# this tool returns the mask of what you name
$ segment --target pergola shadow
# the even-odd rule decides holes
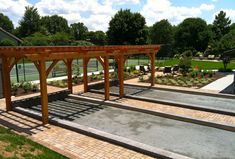
[[[48,108],[49,114],[51,117],[55,117],[61,119],[72,121],[78,119],[76,118],[81,118],[85,116],[90,115],[98,111],[105,109],[106,107],[101,105],[92,103],[77,101],[73,99],[67,98],[63,99],[65,100],[58,100],[48,103]],[[36,105],[28,108],[29,109],[37,112],[41,112],[41,107],[40,105]]]
[[[11,130],[13,130],[18,133],[22,134],[31,135],[36,134],[45,130],[45,129],[49,129],[51,128],[45,125],[41,122],[37,120],[23,116],[23,115],[10,111],[6,112],[8,111],[2,110],[0,108],[0,125],[1,125],[10,129]]]

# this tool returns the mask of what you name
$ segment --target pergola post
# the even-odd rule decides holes
[[[3,88],[6,105],[6,111],[10,111],[12,110],[11,95],[11,89],[10,74],[10,64],[8,59],[4,57],[2,60],[3,64]]]
[[[84,57],[83,60],[83,78],[84,88],[84,92],[85,94],[88,90],[88,79],[87,72],[88,58]]]
[[[151,86],[154,86],[155,84],[155,53],[151,53]]]
[[[110,96],[109,87],[109,60],[108,56],[104,56],[104,75],[105,89],[105,100],[109,100]]]
[[[118,69],[119,83],[119,96],[121,99],[124,95],[124,56],[122,55],[120,55],[118,59]]]
[[[41,104],[42,116],[42,120],[43,124],[47,124],[48,122],[48,98],[47,89],[46,72],[46,67],[45,60],[40,60],[39,63],[39,70],[40,80],[40,84],[41,100]]]
[[[72,78],[72,59],[67,59],[67,64],[66,62],[67,66],[67,75],[68,81],[67,79],[68,90],[71,92],[69,93],[73,93]]]

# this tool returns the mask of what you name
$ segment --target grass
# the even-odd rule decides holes
[[[192,60],[192,68],[195,68],[197,64],[199,68],[202,69],[206,70],[219,69],[224,67],[222,62],[218,62],[206,61],[202,61]],[[168,60],[154,63],[157,64],[155,65],[159,67],[166,66],[171,66],[176,65],[180,62],[179,61],[178,59],[172,59]],[[228,68],[233,69],[235,69],[235,61],[232,61],[229,65],[228,63]]]
[[[23,136],[18,135],[14,133],[8,129],[1,127],[0,128],[0,159],[19,159],[23,158],[28,159],[63,159],[67,158],[61,155],[45,147],[30,140]]]

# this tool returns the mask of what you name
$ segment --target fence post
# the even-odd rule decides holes
[[[25,65],[24,60],[23,58],[23,69],[24,81],[26,81],[25,69]]]
[[[18,66],[16,62],[15,66],[16,70],[16,75],[17,83],[19,83],[19,79]]]

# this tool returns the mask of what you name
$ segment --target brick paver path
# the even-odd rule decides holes
[[[48,125],[43,126],[41,122],[32,118],[23,115],[12,111],[8,112],[5,111],[5,103],[4,99],[0,99],[0,125],[7,127],[13,130],[17,133],[26,136],[34,141],[39,143],[70,158],[79,159],[119,159],[117,158],[124,159],[152,159],[152,157],[147,156],[125,148],[84,135],[75,132],[59,127],[48,124]],[[13,97],[13,100],[20,99],[37,95],[40,93],[36,93],[34,94],[30,94],[25,96],[17,97]],[[48,92],[52,92],[62,90],[54,87],[48,87]],[[74,89],[79,92],[81,88],[79,86]]]

